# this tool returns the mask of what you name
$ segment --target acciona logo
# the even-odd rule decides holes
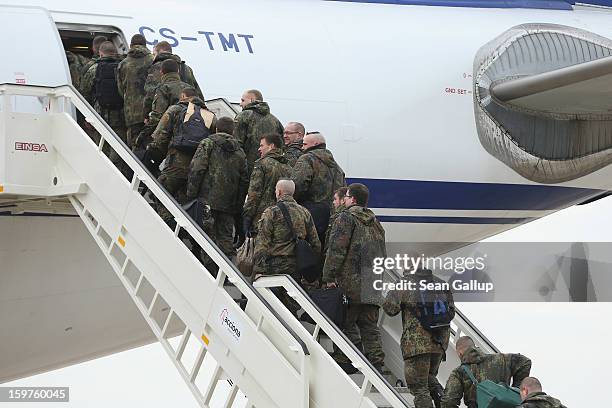
[[[228,331],[236,341],[239,341],[241,336],[240,324],[234,319],[230,318],[229,312],[227,308],[223,308],[220,313],[219,318],[220,316],[220,321],[222,326],[226,327]]]

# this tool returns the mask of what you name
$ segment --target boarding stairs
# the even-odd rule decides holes
[[[305,408],[310,407],[411,407],[411,397],[393,386],[396,380],[403,378],[403,361],[399,352],[400,321],[381,314],[380,323],[389,374],[382,376],[309,299],[305,292],[288,276],[263,277],[251,284],[166,192],[111,129],[72,86],[46,87],[5,84],[0,86],[0,205],[26,206],[30,202],[44,200],[50,205],[69,201],[175,366],[200,406]],[[282,287],[315,322],[311,326],[300,322],[285,308],[272,291]],[[460,313],[453,323],[453,337],[469,333],[487,352],[496,350]],[[358,370],[358,375],[348,375],[330,358],[329,349],[332,344],[344,352]],[[190,242],[195,242],[219,268],[216,276],[208,271],[193,254]],[[77,109],[101,136],[97,144],[84,132],[74,119]],[[177,222],[173,229],[163,222],[151,205],[151,198],[168,210]],[[134,174],[129,181],[107,157],[109,148],[113,150]],[[238,298],[246,299],[246,308],[242,310]],[[196,349],[188,359],[186,349]],[[29,106],[24,112],[14,106]],[[146,199],[142,192],[144,186],[148,191]]]

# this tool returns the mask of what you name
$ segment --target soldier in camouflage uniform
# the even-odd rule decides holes
[[[117,78],[118,90],[124,101],[124,114],[127,131],[127,145],[131,148],[134,146],[136,138],[144,126],[143,118],[144,116],[143,109],[144,85],[147,73],[153,58],[146,46],[146,39],[142,34],[137,34],[132,37],[130,44],[130,49],[126,57],[119,65],[117,71]]]
[[[254,259],[254,275],[288,274],[299,280],[296,274],[295,241],[278,205],[271,205],[263,212],[260,223],[260,227],[255,246]],[[315,251],[320,252],[321,246],[310,213],[293,199],[294,183],[287,179],[281,179],[276,183],[275,194],[278,203],[283,203],[287,208],[295,233],[298,237],[307,241]]]
[[[138,147],[150,143],[150,135],[157,126],[164,112],[171,106],[178,103],[180,94],[183,89],[192,88],[188,83],[181,81],[180,77],[178,73],[179,65],[174,59],[166,59],[161,64],[161,81],[155,91],[151,110],[149,113],[149,117],[135,144]]]
[[[198,96],[201,100],[205,99],[196,80],[192,70],[179,56],[172,53],[172,46],[166,41],[162,41],[155,45],[153,52],[154,59],[152,64],[148,70],[144,87],[145,93],[143,104],[144,119],[148,120],[149,114],[153,108],[153,102],[156,91],[162,80],[161,64],[167,60],[175,60],[179,66],[178,70],[181,81],[186,83],[196,90]]]
[[[534,377],[527,377],[521,382],[520,389],[520,393],[522,400],[521,408],[566,408],[559,400],[548,395],[542,391],[542,386],[539,380]]]
[[[254,162],[255,163],[250,180],[247,197],[243,211],[243,230],[249,237],[257,233],[257,224],[264,210],[276,202],[275,189],[277,181],[282,178],[288,178],[290,174],[290,168],[287,163],[281,152],[282,144],[282,140],[280,134],[266,134],[260,139],[259,152],[262,158]]]
[[[384,359],[379,329],[377,325],[381,300],[380,294],[373,289],[373,258],[386,257],[385,232],[372,211],[366,207],[369,194],[368,188],[364,184],[355,183],[350,185],[344,203],[346,207],[338,216],[331,228],[328,248],[323,269],[323,281],[327,287],[340,287],[349,299],[349,306],[343,330],[346,335],[357,347],[361,347],[365,355],[378,370],[382,370]],[[347,367],[349,360],[341,352],[336,352],[334,358],[346,370],[351,368]]]
[[[229,257],[236,254],[233,245],[233,238],[234,216],[241,212],[244,199],[249,184],[246,172],[246,156],[233,136],[233,119],[224,116],[217,121],[217,133],[210,136],[201,142],[191,162],[187,185],[187,200],[198,197],[212,209],[213,226],[210,235],[213,240],[223,251]]]
[[[314,251],[318,252],[322,249],[310,214],[305,208],[296,203],[293,197],[295,187],[293,181],[286,179],[281,179],[276,183],[275,192],[277,204],[269,207],[263,212],[259,226],[259,230],[255,244],[253,273],[256,279],[259,275],[286,274],[291,276],[299,283],[301,277],[296,274],[295,240],[279,206],[284,205],[287,209],[296,236],[307,241]],[[277,294],[285,306],[294,314],[299,310],[299,305],[284,292]]]
[[[326,230],[326,236],[324,241],[323,241],[325,245],[323,249],[323,256],[327,251],[329,243],[329,234],[331,230],[331,227],[340,213],[346,208],[344,204],[345,196],[348,191],[348,187],[341,187],[334,193],[333,204],[334,209],[330,217],[327,229]]]
[[[310,133],[303,138],[304,153],[299,157],[292,171],[292,178],[296,185],[296,201],[311,211],[319,236],[324,239],[329,221],[334,192],[339,188],[346,185],[343,171],[336,162],[331,152],[327,149],[324,136],[319,133]],[[325,242],[321,243],[325,246]]]
[[[117,50],[112,42],[106,41],[100,45],[99,51],[100,57],[88,70],[83,76],[81,80],[81,92],[83,96],[94,108],[119,137],[126,143],[126,134],[125,121],[123,113],[123,101],[117,91],[116,77],[113,73],[112,78],[105,79],[110,82],[100,90],[96,89],[101,85],[97,83],[98,69],[106,64],[115,65],[119,65],[120,59],[117,55]],[[103,107],[96,96],[101,94],[114,93],[117,99],[113,107]],[[111,151],[109,156],[112,162],[121,169],[123,163],[117,153]],[[100,136],[96,132],[93,136],[95,143],[99,142]]]
[[[83,77],[87,71],[91,68],[91,66],[97,62],[99,58],[99,49],[102,43],[109,41],[106,36],[99,35],[94,37],[92,41],[92,58],[84,62],[84,64],[80,73],[80,78],[81,78],[79,82],[81,82]],[[81,90],[81,88],[78,89]]]
[[[465,336],[458,339],[456,345],[456,350],[462,364],[469,367],[477,381],[480,382],[488,379],[496,383],[502,382],[517,388],[525,377],[529,376],[531,365],[531,360],[520,354],[485,354],[477,348],[470,337]],[[442,408],[459,408],[462,397],[467,408],[477,408],[476,388],[461,365],[452,371],[448,379],[441,405]]]
[[[70,51],[66,51],[66,57],[68,62],[72,85],[78,90],[80,82],[81,74],[83,68],[88,61],[87,58],[79,54],[74,53]]]
[[[285,143],[284,152],[290,166],[293,168],[297,160],[302,154],[303,139],[305,135],[305,128],[300,122],[289,122],[285,127],[283,137]]]
[[[432,397],[436,403],[436,407],[440,407],[440,399],[443,393],[443,388],[437,379],[438,369],[448,347],[450,335],[450,327],[439,328],[434,331],[426,330],[419,320],[415,313],[420,300],[420,292],[416,290],[390,291],[385,300],[383,308],[387,314],[394,316],[402,311],[403,329],[401,341],[401,347],[404,360],[406,385],[414,396],[415,408],[433,408]],[[431,270],[425,269],[419,269],[413,274],[407,274],[404,279],[414,282],[417,288],[420,281],[443,283],[444,281],[434,276]],[[449,302],[449,317],[454,319],[455,309],[451,291],[446,289],[446,297]]]
[[[204,102],[196,96],[196,91],[192,88],[186,88],[181,92],[179,103],[168,108],[159,122],[154,133],[152,142],[148,144],[144,162],[150,157],[158,164],[165,157],[165,166],[157,180],[180,203],[184,203],[186,199],[186,186],[189,169],[193,154],[176,149],[172,143],[173,137],[178,134],[190,108],[199,109],[205,124],[212,134],[216,132],[216,118],[214,114],[206,109]],[[171,214],[160,205],[158,212],[165,221],[170,222]]]
[[[240,105],[243,110],[236,116],[235,121],[234,137],[238,140],[247,156],[248,170],[249,178],[253,169],[254,163],[259,157],[258,152],[259,143],[263,135],[273,133],[283,135],[283,126],[275,116],[270,113],[270,109],[267,103],[263,101],[263,97],[260,91],[256,90],[248,90],[242,95]]]

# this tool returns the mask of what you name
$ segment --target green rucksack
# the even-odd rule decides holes
[[[478,408],[511,408],[519,406],[522,402],[519,391],[515,388],[511,387],[506,384],[502,383],[497,384],[490,380],[485,380],[479,383],[474,376],[470,368],[466,365],[461,366],[476,387],[477,404]]]

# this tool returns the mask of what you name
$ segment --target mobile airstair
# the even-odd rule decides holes
[[[143,166],[117,136],[72,86],[62,86],[53,88],[7,84],[0,86],[0,203],[26,203],[30,200],[46,200],[50,203],[69,201],[200,405],[230,407],[234,406],[294,408],[307,407],[404,407],[413,405],[405,388],[395,388],[403,378],[403,362],[399,348],[401,325],[398,319],[381,315],[380,322],[389,374],[382,376],[309,299],[302,289],[288,276],[261,277],[252,286]],[[271,291],[283,287],[313,320],[313,326],[296,320]],[[453,323],[453,337],[468,334],[486,351],[496,350],[460,313]],[[329,355],[331,344],[344,352],[359,372],[348,376]],[[191,242],[196,243],[220,268],[214,277],[192,253]],[[97,144],[84,132],[74,119],[77,109],[101,136]],[[150,203],[150,197],[168,210],[177,222],[174,230],[164,223]],[[133,174],[129,181],[108,159],[109,148],[116,152]],[[444,381],[457,362],[452,345],[439,377]],[[40,106],[38,113],[14,109],[16,99]],[[185,351],[195,341],[196,357],[187,361]],[[210,401],[222,392],[221,405]],[[235,300],[246,299],[245,311]],[[148,190],[149,200],[142,195],[143,186]]]

